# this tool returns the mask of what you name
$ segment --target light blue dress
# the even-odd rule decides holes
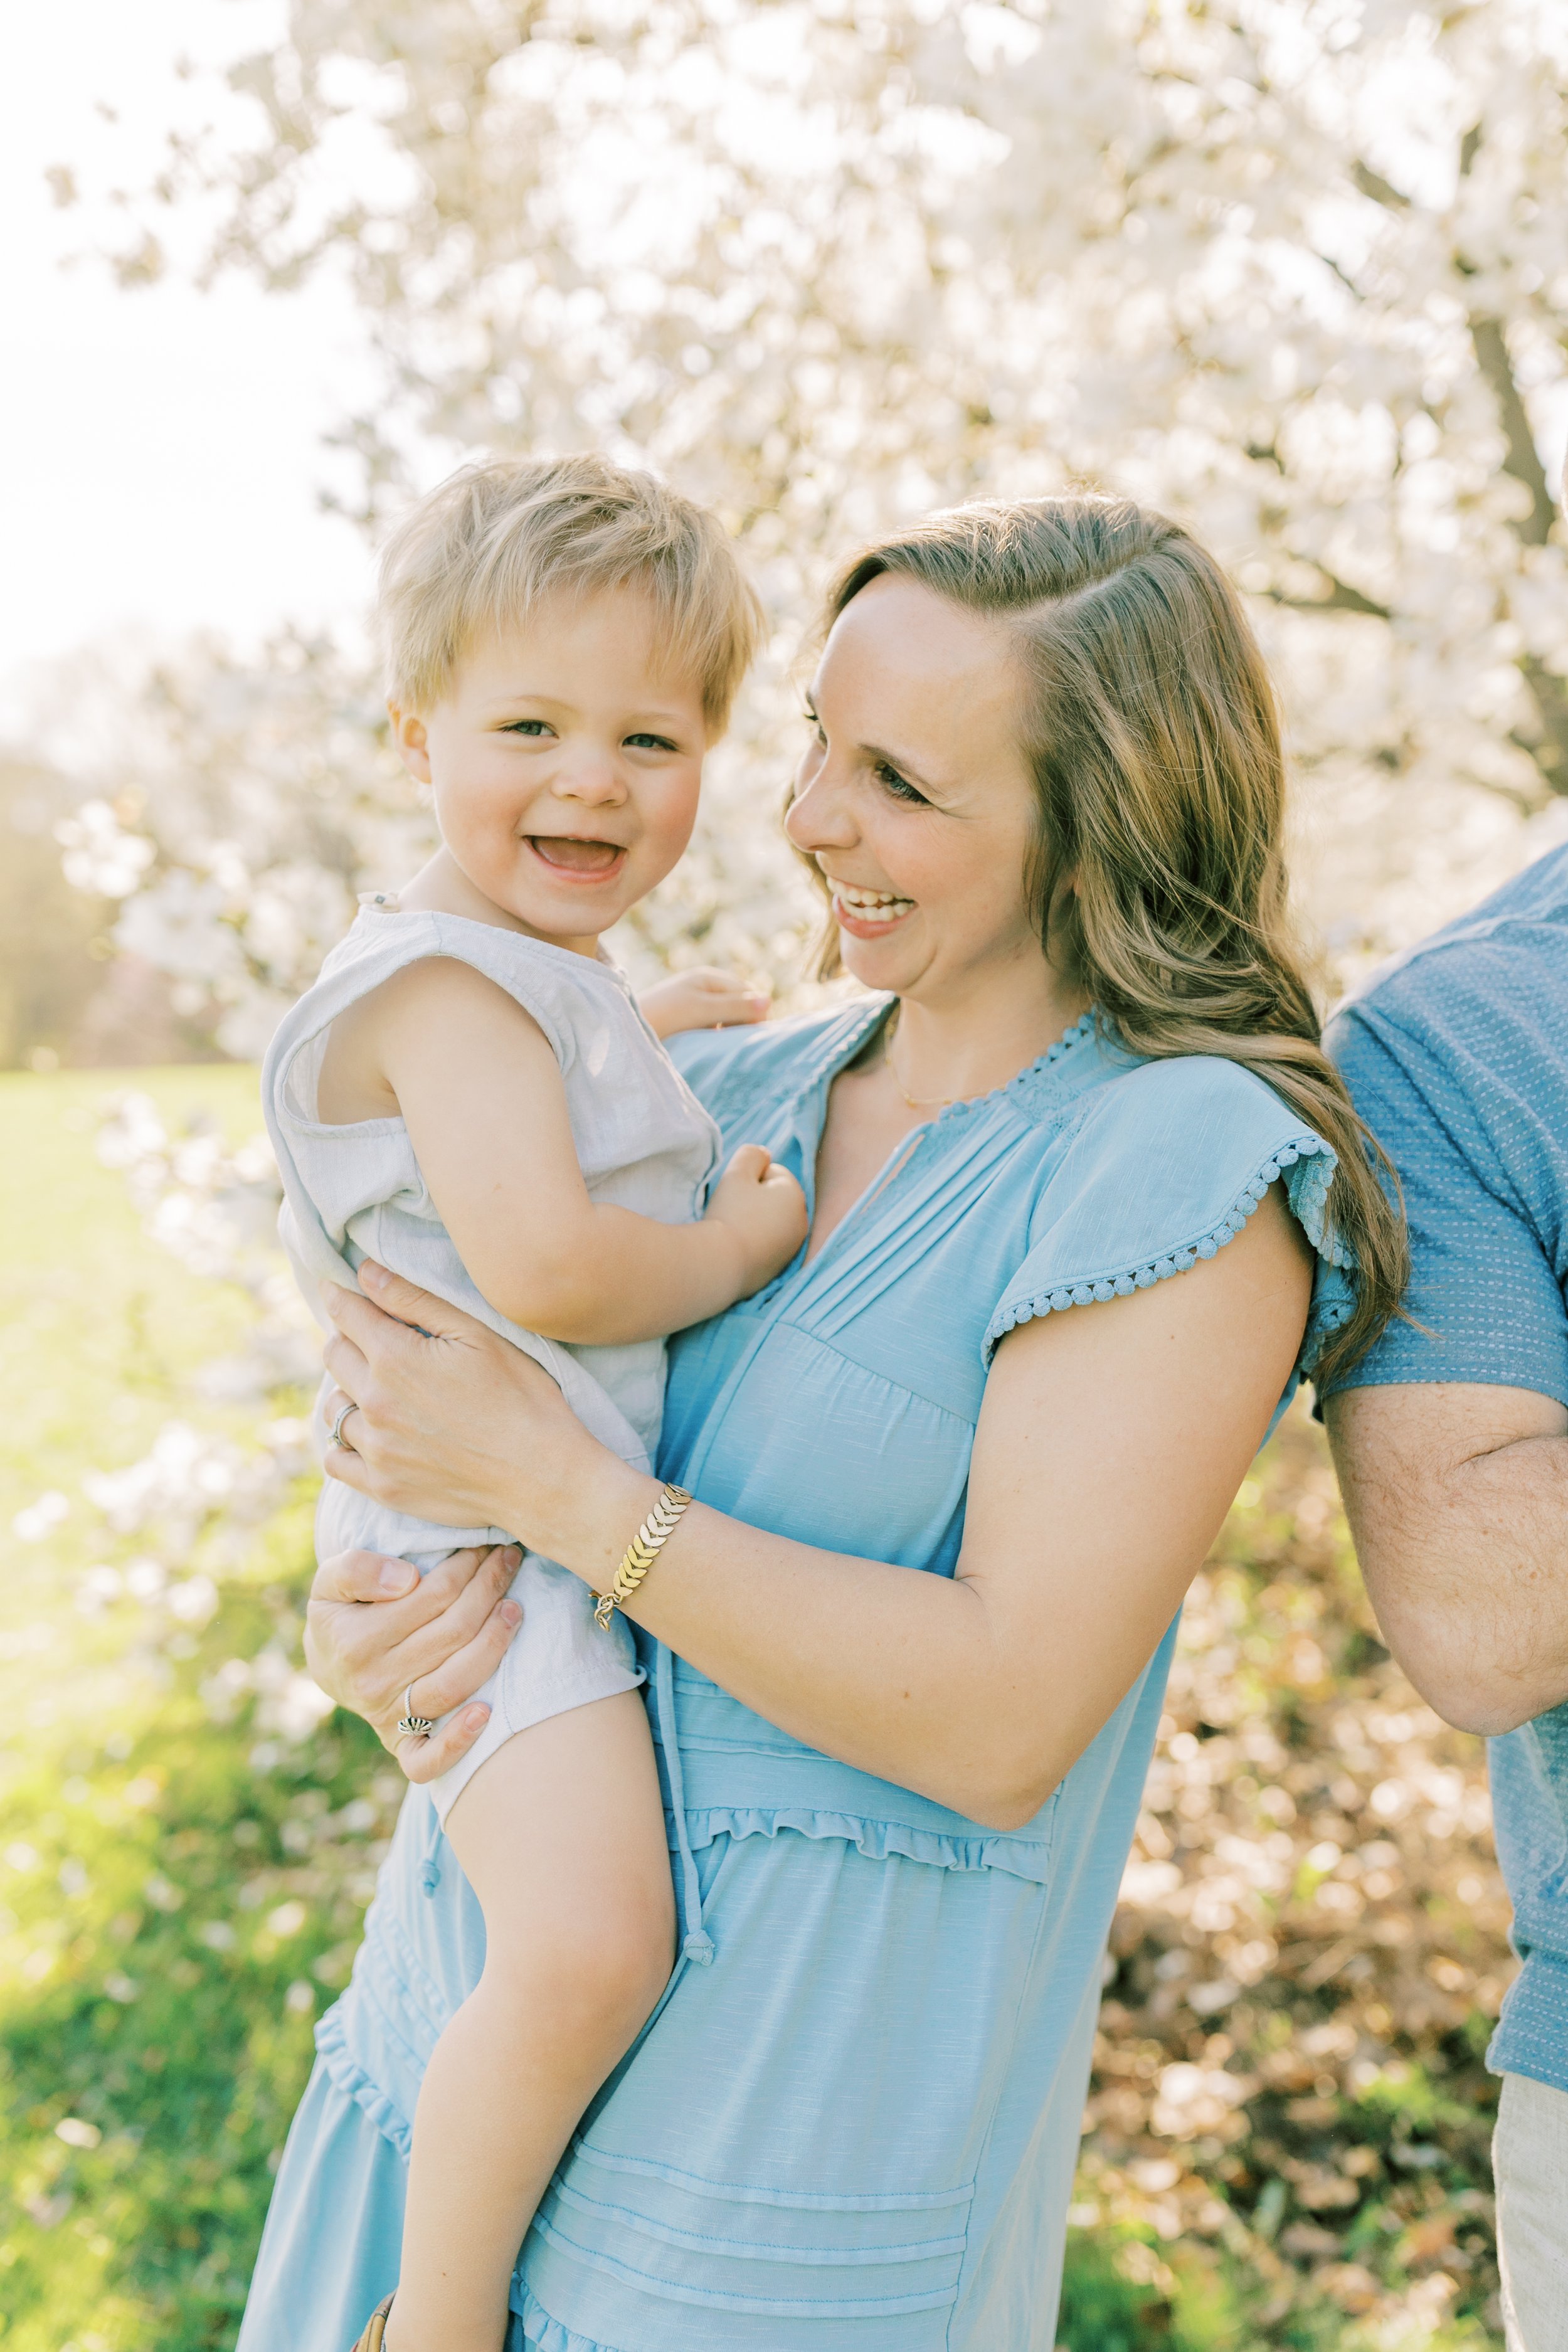
[[[1121,1705],[1034,1821],[1003,1834],[802,1746],[654,1643],[645,1643],[684,1937],[680,1963],[657,2017],[589,2110],[534,2222],[513,2280],[510,2352],[1050,2352],[1103,1948],[1160,1711],[1173,1626]],[[910,1137],[815,1258],[672,1347],[659,1467],[721,1511],[803,1541],[946,1576],[960,1552],[969,1454],[991,1350],[1014,1326],[1175,1276],[1230,1239],[1277,1178],[1321,1256],[1301,1370],[1352,1301],[1323,1223],[1333,1156],[1263,1082],[1219,1058],[1137,1063],[1088,1019],[994,1095],[951,1107]],[[285,2152],[239,2352],[344,2352],[397,2271],[405,2151],[424,2059],[481,1966],[481,1918],[424,1794],[406,1802],[349,1990],[319,2028],[320,2060]],[[762,1140],[810,1188],[828,1087],[888,1009],[873,1002],[795,1022],[678,1040],[684,1072],[731,1144]]]

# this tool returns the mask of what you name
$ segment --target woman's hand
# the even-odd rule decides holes
[[[498,1526],[593,1583],[610,1580],[626,1542],[658,1493],[656,1482],[632,1470],[584,1428],[546,1371],[485,1325],[368,1260],[360,1268],[361,1286],[377,1301],[327,1284],[321,1294],[335,1329],[323,1352],[338,1391],[324,1406],[329,1424],[350,1404],[342,1445],[327,1451],[326,1474],[384,1504],[430,1520],[462,1526]]]
[[[716,967],[699,967],[669,975],[641,992],[638,1001],[644,1017],[660,1039],[690,1029],[753,1024],[766,1018],[771,1000],[767,992],[748,989],[737,975]]]
[[[521,1557],[513,1547],[455,1552],[424,1579],[407,1561],[360,1551],[340,1555],[320,1565],[308,1604],[304,1647],[312,1678],[339,1704],[368,1720],[412,1782],[426,1782],[447,1771],[472,1744],[490,1715],[488,1704],[463,1705],[496,1670],[522,1618],[521,1608],[507,1595]],[[410,1695],[416,1712],[434,1719],[460,1709],[430,1735],[403,1734],[395,1727]]]

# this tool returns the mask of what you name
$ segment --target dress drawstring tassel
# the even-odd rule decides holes
[[[661,1642],[657,1648],[654,1687],[659,1738],[664,1754],[679,1870],[681,1918],[684,1931],[679,1958],[703,1967],[711,1964],[716,1948],[703,1925],[702,1895],[687,1821],[683,1770],[676,1715],[672,1653]]]

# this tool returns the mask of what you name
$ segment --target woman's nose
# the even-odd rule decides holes
[[[795,847],[809,856],[824,849],[850,847],[858,837],[848,796],[834,775],[829,754],[808,752],[796,773],[795,791],[784,818],[786,834]]]

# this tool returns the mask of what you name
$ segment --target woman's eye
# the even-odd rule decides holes
[[[812,733],[814,740],[818,746],[825,747],[826,741],[826,733],[819,717],[814,710],[807,707],[804,713],[805,722]]]
[[[553,732],[548,722],[534,719],[524,719],[509,724],[504,731],[533,739],[544,736]]]
[[[930,805],[925,796],[897,771],[886,762],[879,762],[875,772],[878,780],[892,797],[912,804]]]

